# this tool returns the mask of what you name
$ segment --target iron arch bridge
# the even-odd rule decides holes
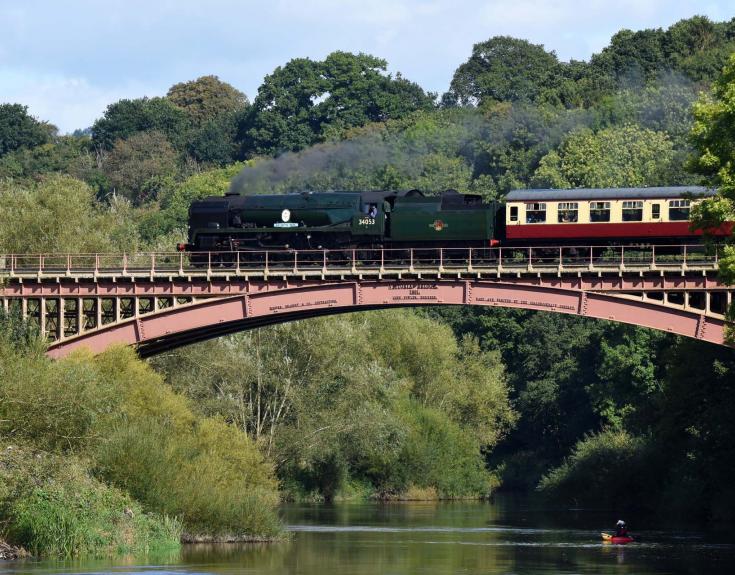
[[[135,345],[144,356],[182,345],[254,327],[315,316],[396,306],[445,305],[479,305],[547,311],[623,322],[726,345],[727,311],[733,299],[733,289],[718,282],[718,251],[700,245],[680,246],[662,245],[636,248],[604,246],[377,250],[199,253],[0,255],[0,304],[5,311],[15,310],[37,325],[50,344],[48,354],[59,358],[82,346],[96,353],[115,343]]]

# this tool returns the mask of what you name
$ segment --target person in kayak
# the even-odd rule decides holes
[[[626,524],[623,520],[619,520],[616,525],[615,532],[615,537],[629,537],[628,532]]]

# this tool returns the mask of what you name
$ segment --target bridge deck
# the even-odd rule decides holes
[[[49,353],[59,356],[85,344],[97,351],[114,342],[134,343],[145,353],[244,328],[351,309],[372,309],[394,305],[456,304],[513,307],[574,314],[631,323],[724,344],[727,312],[733,301],[733,290],[718,281],[719,249],[699,245],[679,246],[664,245],[639,247],[581,246],[572,247],[476,248],[278,251],[218,253],[62,254],[0,255],[0,309],[17,311],[34,323],[51,342]]]
[[[36,279],[75,278],[84,279],[151,278],[258,278],[279,277],[322,278],[404,276],[449,276],[500,277],[504,275],[623,274],[717,272],[719,260],[718,249],[710,250],[701,245],[684,246],[652,246],[641,248],[597,246],[559,247],[437,249],[328,251],[324,250],[292,251],[177,253],[0,255],[0,278]]]

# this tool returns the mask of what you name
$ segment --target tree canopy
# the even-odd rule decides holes
[[[241,137],[247,152],[262,154],[299,150],[322,140],[335,131],[367,123],[402,117],[415,110],[432,108],[432,98],[417,85],[399,76],[386,75],[387,61],[369,55],[334,52],[323,61],[314,61],[304,57],[292,60],[266,77],[241,128]]]
[[[55,127],[47,123],[38,121],[27,113],[27,106],[19,104],[0,104],[0,157],[15,150],[32,148],[48,142],[56,131]]]
[[[537,101],[546,90],[559,86],[561,73],[559,62],[554,52],[548,52],[540,45],[533,44],[527,41],[506,36],[496,36],[484,42],[475,44],[469,59],[458,67],[451,82],[449,91],[444,97],[444,102],[465,105],[481,105],[490,101]]]
[[[186,111],[193,125],[199,126],[223,114],[228,114],[246,109],[248,103],[247,96],[229,84],[220,80],[217,76],[210,75],[201,77],[192,81],[175,84],[168,91],[166,97],[169,101]]]
[[[107,150],[112,149],[118,139],[125,139],[137,133],[156,130],[162,132],[175,145],[182,142],[185,137],[189,121],[186,112],[165,98],[150,98],[145,97],[133,100],[124,99],[108,106],[103,116],[95,122],[92,128],[92,139],[95,145]]]
[[[558,148],[542,158],[532,180],[533,186],[556,188],[595,187],[627,187],[660,185],[675,183],[668,180],[671,175],[671,165],[673,158],[673,146],[666,133],[640,128],[634,125],[606,128],[596,133],[588,129],[573,133]]]

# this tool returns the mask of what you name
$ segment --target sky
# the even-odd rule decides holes
[[[390,73],[398,72],[427,90],[441,94],[447,89],[455,69],[470,56],[473,44],[497,35],[508,35],[529,40],[555,52],[561,60],[586,59],[607,45],[612,35],[620,29],[664,28],[677,21],[700,13],[720,22],[735,17],[735,0],[227,0],[0,0],[0,101],[26,104],[33,115],[58,126],[63,133],[90,126],[110,104],[122,98],[163,96],[171,85],[212,73],[244,92],[252,102],[263,77],[295,57],[319,59],[336,50],[368,53],[388,60]]]

